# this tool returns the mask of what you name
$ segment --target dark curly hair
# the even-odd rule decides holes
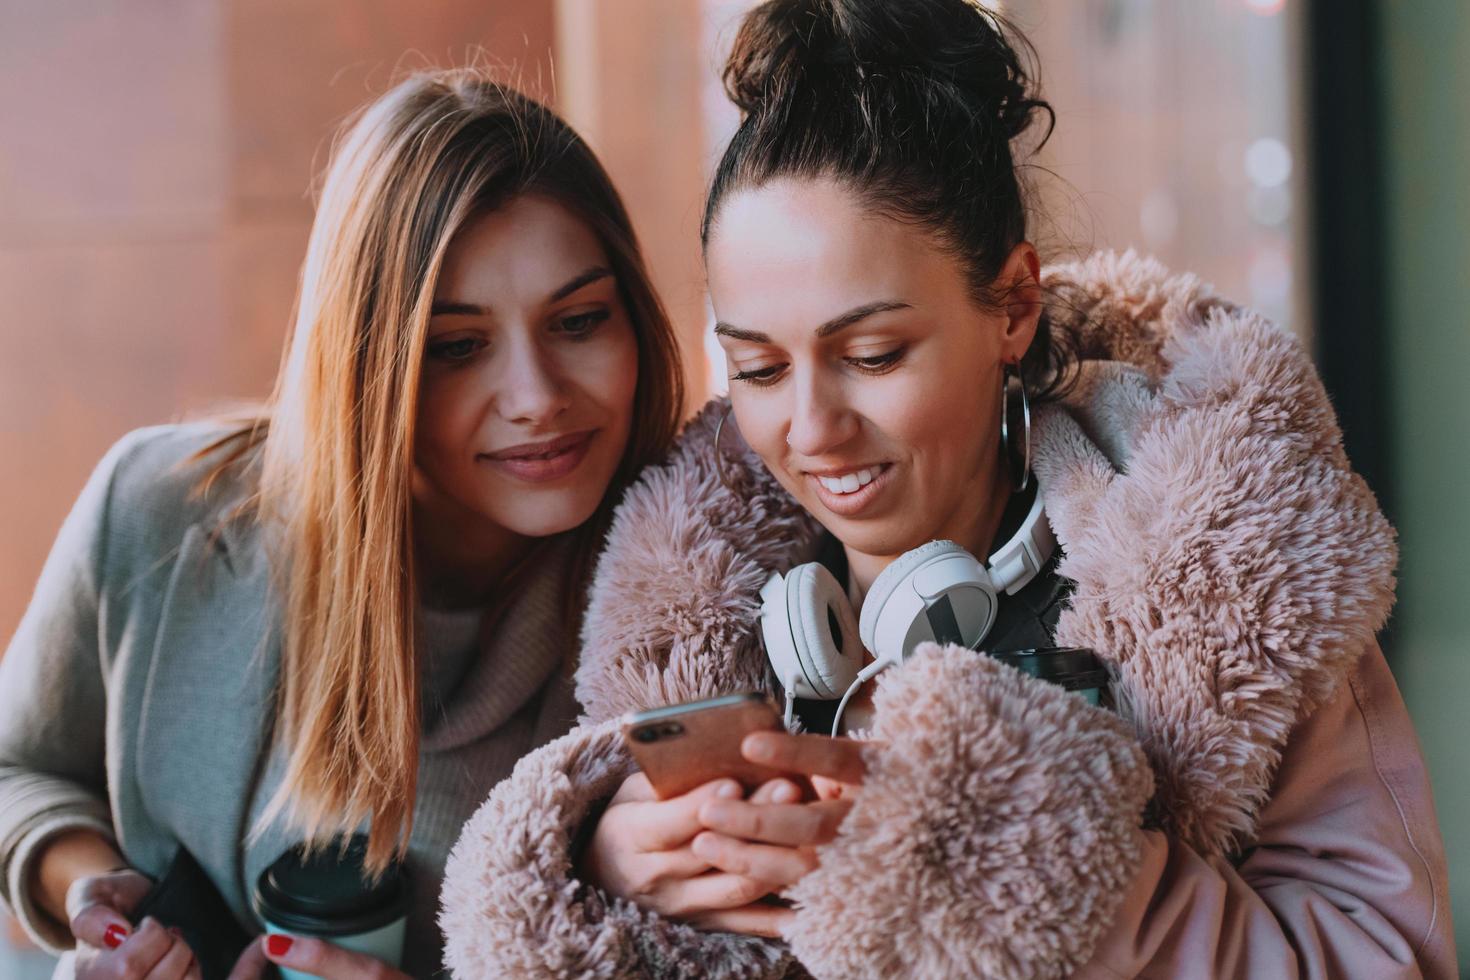
[[[1034,80],[1035,50],[1013,26],[969,0],[768,0],[744,15],[723,73],[725,89],[744,117],[716,168],[703,213],[700,238],[706,246],[722,202],[732,191],[786,176],[835,179],[852,190],[871,211],[928,229],[963,264],[973,298],[985,307],[1005,304],[993,286],[1009,254],[1027,235],[1027,206],[1011,145],[1043,117],[1046,127],[1035,148],[1049,139],[1056,119],[1050,105],[1039,97]],[[1074,358],[1068,337],[1055,336],[1049,316],[1043,315],[1020,369],[1032,398],[1044,399],[1061,391]]]

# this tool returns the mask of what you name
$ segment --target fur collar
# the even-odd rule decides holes
[[[1153,821],[1204,853],[1227,854],[1249,843],[1292,726],[1328,696],[1386,619],[1392,602],[1396,540],[1369,490],[1349,466],[1329,401],[1301,344],[1256,315],[1220,299],[1198,280],[1129,254],[1101,253],[1045,275],[1052,320],[1076,337],[1084,371],[1065,403],[1038,410],[1032,432],[1035,467],[1064,556],[1060,571],[1078,587],[1056,630],[1059,644],[1092,647],[1111,665],[1119,704],[1156,772]],[[758,632],[759,590],[769,573],[810,559],[820,528],[775,482],[729,424],[723,438],[725,486],[715,468],[714,430],[725,404],[715,401],[690,423],[666,463],[646,470],[621,504],[597,569],[584,628],[576,691],[590,720],[602,720],[632,708],[769,685]]]

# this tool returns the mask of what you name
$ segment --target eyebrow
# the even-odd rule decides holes
[[[603,266],[594,266],[588,268],[559,287],[550,294],[547,302],[556,302],[564,299],[590,284],[612,276],[611,270]],[[438,301],[432,305],[431,316],[444,315],[488,315],[488,309],[475,304],[447,301]]]
[[[825,322],[816,329],[815,334],[820,340],[832,336],[868,317],[884,312],[911,308],[911,304],[897,301],[880,301],[859,306]],[[714,329],[714,334],[754,343],[772,343],[769,335],[756,331],[746,330],[721,321],[717,323]]]

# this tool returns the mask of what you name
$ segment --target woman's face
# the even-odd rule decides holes
[[[450,242],[436,286],[422,369],[417,411],[415,497],[430,513],[459,522],[467,539],[487,530],[537,538],[568,530],[587,520],[600,504],[628,442],[637,377],[638,345],[607,256],[593,232],[559,203],[527,194],[466,224]]]
[[[855,196],[831,180],[783,179],[734,193],[722,206],[708,242],[707,264],[716,328],[730,367],[732,401],[741,432],[781,484],[852,552],[887,560],[932,539],[949,538],[975,550],[988,546],[986,521],[998,519],[997,495],[1005,492],[1000,469],[999,420],[1002,364],[1018,362],[1035,332],[1035,290],[1022,290],[1032,301],[1003,310],[982,308],[972,297],[960,262],[939,249],[930,231],[865,211]],[[1036,252],[1025,244],[1014,251],[998,282],[1036,282]]]

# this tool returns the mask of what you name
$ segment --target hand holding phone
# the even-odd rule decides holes
[[[758,731],[785,731],[778,710],[772,702],[758,693],[742,693],[625,714],[622,727],[625,742],[660,799],[670,799],[718,778],[734,778],[749,792],[772,779],[787,777],[807,789],[806,779],[748,761],[741,753],[741,743],[747,734]]]

